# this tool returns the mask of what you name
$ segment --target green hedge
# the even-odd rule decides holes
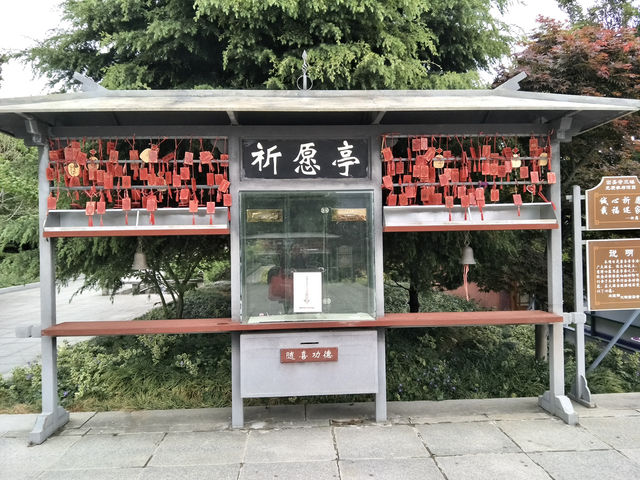
[[[221,334],[193,334],[114,337],[100,337],[71,346],[63,343],[59,353],[59,391],[62,405],[72,410],[154,409],[213,407],[228,406],[231,401],[230,358],[230,336]],[[534,331],[532,326],[390,329],[387,338],[387,383],[389,400],[429,400],[531,396],[541,394],[548,386],[547,364],[535,360]],[[640,387],[640,356],[614,348],[589,380],[592,393],[638,391]],[[40,365],[36,363],[15,369],[11,380],[0,380],[0,412],[40,411]],[[191,318],[226,317],[230,316],[228,289],[208,287],[191,292],[186,297],[186,316]],[[470,311],[478,308],[472,303],[439,292],[425,292],[421,298],[422,309],[430,311]],[[365,400],[371,396],[343,396],[251,400],[252,404]],[[406,311],[406,291],[397,287],[388,287],[386,293],[386,303],[390,311]],[[566,352],[568,385],[573,379],[574,366],[572,351],[569,347]],[[587,343],[587,363],[599,353],[596,344]],[[161,318],[159,311],[151,311],[143,318]]]

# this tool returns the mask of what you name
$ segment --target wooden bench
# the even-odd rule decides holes
[[[413,313],[397,313],[385,315],[374,320],[362,321],[302,322],[282,322],[251,324],[244,324],[228,318],[152,320],[116,321],[102,321],[64,322],[42,330],[42,335],[54,337],[162,334],[218,333],[283,330],[354,328],[381,328],[442,327],[496,325],[541,324],[561,323],[563,319],[561,315],[556,315],[548,312],[533,310],[518,311],[447,312]]]

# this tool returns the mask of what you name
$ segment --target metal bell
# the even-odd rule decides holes
[[[144,270],[148,270],[149,268],[147,262],[146,255],[144,252],[138,251],[134,254],[133,264],[132,265],[132,270],[137,271]]]
[[[465,265],[472,265],[476,264],[472,247],[468,246],[465,246],[462,250],[462,256],[460,262],[460,264]]]

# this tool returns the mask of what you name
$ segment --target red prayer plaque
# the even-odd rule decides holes
[[[284,348],[280,349],[280,363],[306,363],[329,362],[338,362],[338,347],[315,347],[313,348]]]
[[[150,212],[157,210],[157,200],[154,195],[147,197],[146,206],[146,210]]]
[[[227,192],[230,185],[230,183],[228,180],[224,179],[223,179],[221,183],[219,185],[219,191],[225,193]]]
[[[530,178],[532,183],[539,183],[539,175],[537,171],[532,171],[530,174]]]

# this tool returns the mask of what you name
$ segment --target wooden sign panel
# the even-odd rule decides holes
[[[338,362],[338,347],[316,347],[314,348],[288,348],[280,349],[280,363],[304,363],[327,362]]]
[[[242,164],[244,178],[281,179],[312,179],[316,178],[333,179],[369,178],[369,147],[367,138],[312,139],[301,140],[281,139],[246,139],[242,141]]]
[[[587,274],[588,306],[589,310],[615,310],[640,309],[640,239],[627,239],[625,240],[603,240],[587,241]]]
[[[586,191],[586,225],[588,230],[607,230],[640,229],[640,182],[637,176],[621,176],[619,177],[603,177],[597,186]]]

